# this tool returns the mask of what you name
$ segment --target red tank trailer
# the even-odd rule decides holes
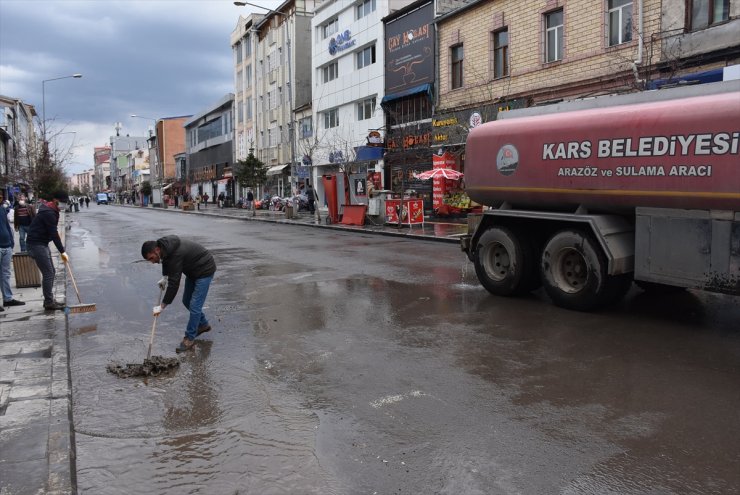
[[[466,147],[465,176],[467,193],[475,201],[491,208],[469,219],[469,234],[461,239],[462,248],[474,263],[480,283],[494,294],[508,296],[530,291],[542,285],[555,304],[575,310],[592,310],[619,299],[635,280],[644,290],[698,288],[740,295],[740,80],[678,89],[593,99],[505,113],[502,119],[482,125],[470,131]]]
[[[711,208],[740,210],[740,98],[736,92],[683,99],[576,111],[560,114],[493,121],[472,130],[467,141],[465,175],[466,189],[472,200],[487,205],[496,205],[506,201],[515,206],[568,210],[581,205],[595,211],[642,206],[677,208]]]

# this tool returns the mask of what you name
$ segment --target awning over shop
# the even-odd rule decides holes
[[[275,175],[283,173],[284,169],[290,165],[288,164],[284,164],[282,165],[278,165],[270,167],[267,171],[266,175],[268,176]]]
[[[356,149],[356,161],[367,161],[378,160],[382,159],[384,154],[385,150],[382,146],[358,146]]]
[[[395,100],[405,97],[414,95],[420,93],[426,93],[431,94],[432,87],[430,83],[426,83],[421,85],[410,88],[406,90],[395,93],[385,95],[381,101],[381,106]]]

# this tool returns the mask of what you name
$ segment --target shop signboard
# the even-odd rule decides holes
[[[422,199],[405,199],[402,201],[399,199],[386,199],[385,204],[385,222],[389,224],[399,224],[398,212],[399,206],[403,201],[402,224],[407,225],[424,224],[424,208]]]
[[[385,94],[396,93],[427,83],[434,82],[434,30],[431,24],[434,17],[433,5],[431,2],[408,14],[387,22],[385,28],[386,35],[385,58],[386,62],[385,73]]]

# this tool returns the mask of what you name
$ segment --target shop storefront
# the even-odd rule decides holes
[[[431,212],[433,207],[433,185],[431,181],[420,180],[415,177],[422,172],[432,169],[432,157],[430,148],[431,138],[431,127],[427,124],[420,124],[394,129],[387,137],[387,151],[385,155],[385,165],[388,172],[387,189],[392,191],[394,198],[411,197],[423,200],[423,210]]]
[[[463,174],[460,179],[454,180],[439,178],[432,179],[433,185],[433,211],[435,215],[442,217],[450,217],[463,216],[468,213],[478,211],[481,206],[472,202],[465,191],[464,173],[465,169],[465,141],[470,130],[482,124],[496,119],[499,112],[522,107],[524,102],[519,100],[513,100],[509,102],[489,105],[484,105],[452,112],[438,112],[432,120],[432,132],[430,148],[432,152],[433,168],[454,170]]]

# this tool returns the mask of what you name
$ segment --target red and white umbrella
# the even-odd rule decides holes
[[[442,178],[446,179],[455,180],[462,178],[464,175],[463,173],[452,169],[444,168],[437,168],[435,169],[429,170],[422,172],[418,174],[414,174],[414,177],[420,180],[427,180],[435,178]]]

